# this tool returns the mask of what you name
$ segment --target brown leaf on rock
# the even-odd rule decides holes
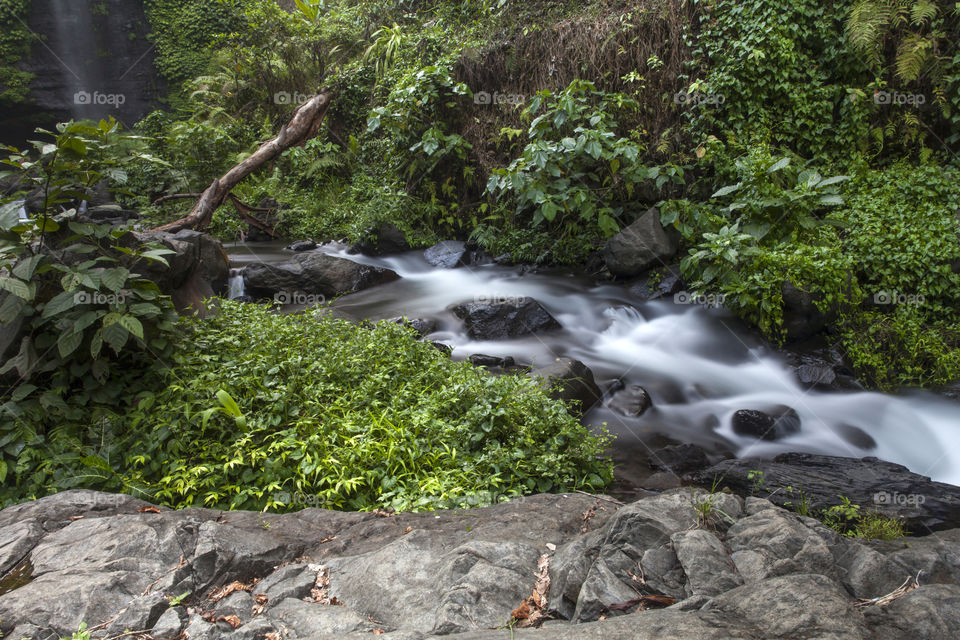
[[[138,513],[157,513],[157,514],[161,513],[160,509],[154,506],[145,506],[138,509]]]
[[[383,634],[384,632],[384,630],[379,628],[376,628],[372,630],[373,635],[377,635],[378,636]]]
[[[547,618],[546,610],[550,588],[549,567],[549,554],[542,554],[538,560],[537,571],[535,575],[536,581],[531,596],[524,600],[512,613],[513,618],[518,621],[517,627],[533,627],[540,626]]]
[[[269,598],[266,593],[259,593],[253,596],[254,602],[255,603],[252,609],[252,615],[257,616],[261,614],[265,608]]]
[[[240,619],[235,615],[221,615],[215,620],[218,622],[225,622],[230,625],[233,629],[237,629],[241,624]]]
[[[523,621],[529,618],[531,614],[531,609],[526,599],[518,607],[513,610],[511,615],[514,619]]]
[[[208,600],[216,602],[236,591],[243,591],[250,592],[253,586],[242,583],[238,581],[235,581],[224,586],[215,588],[208,596]]]

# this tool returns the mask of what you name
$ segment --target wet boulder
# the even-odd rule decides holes
[[[902,465],[880,460],[874,457],[851,458],[802,453],[786,453],[769,460],[750,458],[722,461],[700,472],[691,474],[690,479],[697,484],[710,487],[719,478],[720,486],[742,495],[760,494],[779,506],[798,502],[800,487],[810,511],[815,512],[841,503],[840,494],[863,509],[902,519],[909,529],[919,534],[960,527],[960,487],[933,481],[928,477],[914,473]]]
[[[635,222],[608,240],[601,253],[608,270],[615,276],[628,278],[637,276],[653,267],[662,265],[676,254],[679,246],[679,238],[677,232],[671,228],[665,229],[660,222],[659,210],[651,208],[640,216]]]
[[[601,400],[602,393],[595,381],[592,371],[581,361],[565,357],[556,359],[553,363],[529,372],[533,378],[541,380],[544,387],[550,389],[550,395],[567,403],[574,402],[580,411],[586,412]]]
[[[484,301],[465,302],[450,307],[451,312],[462,321],[470,338],[477,340],[497,340],[557,330],[561,328],[560,323],[535,299],[528,297],[518,297]]]
[[[330,297],[375,286],[396,280],[400,277],[394,271],[384,268],[360,264],[347,259],[328,255],[323,253],[308,252],[297,254],[290,262],[278,264],[255,263],[246,266],[243,270],[246,293],[255,298],[273,298],[280,294],[291,296],[295,293]]]
[[[633,417],[641,415],[653,405],[648,392],[641,386],[637,384],[627,384],[620,380],[616,380],[610,388],[606,404],[607,408],[611,409],[620,414],[629,417]]]
[[[778,406],[765,411],[750,409],[739,410],[734,413],[732,419],[732,427],[735,434],[767,441],[775,441],[799,433],[801,424],[800,419],[796,411],[788,407]]]
[[[314,249],[318,246],[317,243],[311,240],[299,240],[284,248],[289,251],[298,252],[309,251]]]
[[[367,255],[386,255],[400,253],[411,250],[403,231],[393,224],[384,222],[377,227],[372,234],[372,237],[352,245],[349,250],[350,253],[359,253]]]

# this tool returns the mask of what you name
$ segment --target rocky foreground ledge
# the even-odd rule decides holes
[[[440,636],[462,639],[547,638],[618,638],[695,639],[768,638],[913,640],[960,638],[960,528],[895,542],[866,542],[844,538],[814,519],[800,517],[765,500],[683,488],[622,505],[582,494],[538,495],[483,509],[416,514],[347,513],[313,509],[282,515],[192,509],[171,511],[125,496],[74,490],[0,511],[0,629],[5,640],[67,638],[85,621],[94,638],[145,637],[217,640],[365,638],[374,636],[410,640]]]

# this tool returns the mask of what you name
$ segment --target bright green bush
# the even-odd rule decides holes
[[[75,442],[76,457],[60,456],[60,467],[48,462],[44,477],[64,483],[60,486],[42,486],[37,492],[79,486],[127,490],[167,505],[283,510],[322,505],[329,508],[417,510],[487,504],[530,492],[601,488],[612,479],[611,465],[600,458],[608,437],[590,435],[566,409],[525,376],[493,377],[467,363],[455,363],[428,342],[418,342],[410,329],[388,322],[365,327],[311,313],[281,316],[266,307],[225,301],[214,319],[185,319],[187,333],[172,368],[153,374],[152,389],[130,398],[137,406],[96,431],[95,438]],[[68,483],[70,469],[82,479]]]

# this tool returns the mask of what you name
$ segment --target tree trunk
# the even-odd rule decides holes
[[[289,122],[281,129],[277,136],[260,146],[256,152],[232,168],[223,176],[213,181],[201,195],[188,216],[158,227],[154,231],[176,232],[188,228],[202,230],[209,225],[214,211],[226,201],[232,189],[243,179],[266,163],[275,159],[289,148],[301,145],[316,135],[330,104],[330,93],[324,90],[297,108]]]

